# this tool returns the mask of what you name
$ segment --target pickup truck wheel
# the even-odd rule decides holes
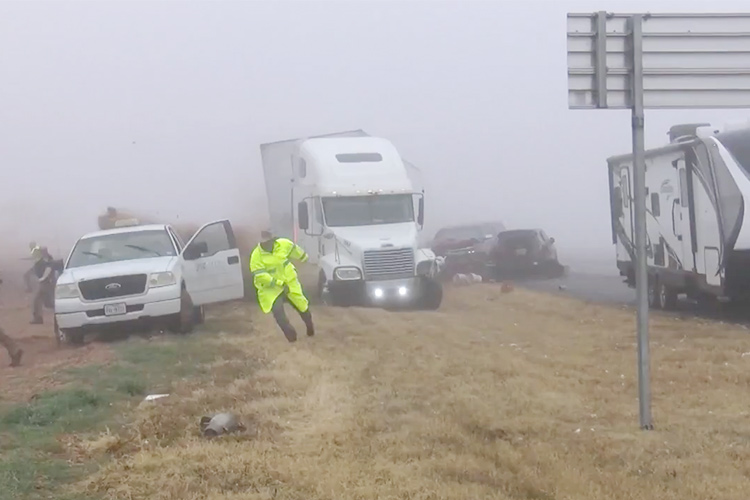
[[[195,307],[191,298],[187,290],[183,286],[180,299],[180,312],[175,316],[169,329],[174,333],[185,334],[189,333],[193,330],[195,323]]]
[[[62,329],[57,326],[57,322],[55,322],[54,331],[58,347],[61,347],[65,345],[82,345],[84,342],[84,334],[81,330],[75,329]]]
[[[205,320],[205,311],[203,306],[195,306],[193,310],[194,312],[194,324],[199,325],[204,324]]]
[[[428,310],[437,310],[441,306],[443,295],[443,288],[440,282],[432,278],[426,277],[422,277],[420,281],[421,292],[421,296],[419,299],[419,305],[421,309]]]

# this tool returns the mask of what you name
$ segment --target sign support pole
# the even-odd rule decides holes
[[[637,323],[639,409],[640,427],[645,430],[653,429],[651,410],[649,316],[646,217],[646,175],[644,135],[643,71],[642,54],[642,28],[643,14],[632,15],[630,22],[630,50],[632,58],[631,88],[632,94],[631,120],[632,128],[632,143],[634,167],[634,215],[636,258],[636,275]]]
[[[613,157],[608,160],[610,189],[613,189],[613,168],[621,168],[632,160],[632,184],[628,184],[634,234],[627,236],[627,247],[634,240],[634,255],[628,248],[626,259],[635,261],[626,274],[634,273],[637,302],[637,364],[640,428],[652,431],[650,372],[649,320],[649,289],[654,303],[659,301],[658,284],[655,280],[649,285],[646,168],[644,138],[644,109],[750,109],[750,70],[747,57],[750,50],[750,13],[677,13],[619,14],[600,11],[591,13],[569,13],[567,17],[568,65],[568,108],[581,110],[602,109],[631,110],[632,156],[627,159]],[[617,243],[615,209],[613,204],[613,243]],[[660,266],[653,264],[652,273],[661,272]]]

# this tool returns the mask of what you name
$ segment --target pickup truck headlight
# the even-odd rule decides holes
[[[55,299],[68,299],[79,298],[80,294],[77,284],[58,284],[55,288]]]
[[[149,281],[149,288],[155,288],[173,285],[176,284],[176,278],[172,272],[161,272],[150,274]]]
[[[362,278],[362,274],[360,270],[356,267],[339,267],[334,270],[334,278],[337,280],[346,281],[359,280]]]

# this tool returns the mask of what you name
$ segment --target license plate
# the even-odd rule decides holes
[[[109,304],[104,306],[104,312],[105,316],[110,316],[121,315],[126,314],[127,310],[126,309],[126,304],[122,303],[117,304]]]

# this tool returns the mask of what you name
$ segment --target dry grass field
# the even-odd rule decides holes
[[[698,499],[745,500],[750,493],[750,353],[750,337],[743,327],[699,320],[654,315],[652,344],[655,432],[639,431],[633,312],[523,291],[503,295],[494,284],[448,290],[444,307],[438,312],[391,313],[374,309],[314,309],[319,335],[288,345],[269,317],[258,316],[252,304],[233,305],[214,312],[206,325],[216,332],[199,336],[204,346],[224,353],[207,360],[207,377],[177,379],[168,398],[132,407],[124,424],[97,435],[69,436],[67,450],[70,460],[99,462],[101,467],[65,489],[74,498],[143,499],[557,499]],[[198,435],[199,416],[224,409],[240,414],[248,426],[247,433],[207,441]],[[153,343],[181,342],[178,337]]]

